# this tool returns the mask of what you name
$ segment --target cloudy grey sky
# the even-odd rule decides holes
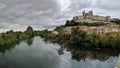
[[[31,26],[35,29],[48,28],[49,28],[64,24],[67,19],[71,19],[73,16],[77,15],[81,15],[81,13],[83,10],[90,11],[88,10],[93,10],[95,15],[110,15],[111,17],[120,18],[120,4],[119,6],[120,0],[114,0],[116,1],[110,0],[0,0],[0,29],[20,29],[20,30],[24,29],[28,26],[30,25]]]

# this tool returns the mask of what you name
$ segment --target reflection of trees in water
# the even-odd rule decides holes
[[[63,52],[65,49],[65,48],[69,51],[71,51],[72,58],[70,59],[74,59],[78,61],[83,60],[85,61],[85,59],[95,60],[104,61],[108,60],[109,58],[112,57],[118,56],[120,52],[117,50],[113,50],[103,49],[97,50],[99,49],[93,50],[94,49],[89,50],[85,49],[76,49],[68,47],[62,47],[58,50],[58,54],[61,55],[65,53]],[[113,61],[111,60],[109,60],[109,61]]]
[[[11,50],[15,48],[15,46],[20,44],[20,43],[24,41],[26,43],[30,46],[33,44],[33,38],[29,38],[31,39],[22,40],[16,43],[11,44],[7,45],[0,46],[0,53],[4,54],[5,53],[8,51],[10,52]]]
[[[30,47],[33,43],[33,38],[27,39],[27,42],[26,42]]]
[[[10,52],[15,46],[17,44],[8,44],[10,45],[6,45],[0,46],[0,53],[4,54],[5,53],[8,51]]]
[[[102,61],[108,60],[111,56],[118,56],[119,54],[119,52],[117,51],[109,51],[111,50],[107,51],[109,50],[105,51],[107,50],[101,51],[93,50],[89,51],[91,50],[79,50],[75,51],[73,51],[71,52],[72,56],[72,59],[74,59],[78,61],[83,60],[85,60],[87,58],[91,59],[92,61],[92,59],[95,60],[96,59]],[[117,53],[114,53],[115,52]]]
[[[57,50],[59,55],[61,55],[65,53],[63,52],[65,49],[63,44],[60,49]]]
[[[44,39],[43,39],[46,44],[51,43],[53,42],[48,41],[50,40]]]
[[[43,39],[43,41],[47,44],[52,43],[54,45],[55,44],[59,44],[54,41],[50,41],[49,39]]]

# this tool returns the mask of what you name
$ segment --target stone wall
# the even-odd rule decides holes
[[[107,21],[107,17],[101,16],[93,16],[92,18],[93,22],[94,20],[97,21]]]

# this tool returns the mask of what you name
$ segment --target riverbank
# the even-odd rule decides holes
[[[0,36],[0,45],[3,45],[15,43],[23,39],[32,38],[30,37],[41,36],[39,37],[44,38],[44,41],[48,41],[53,43],[57,43],[61,45],[67,46],[68,47],[72,47],[74,49],[79,49],[83,48],[88,49],[119,49],[120,47],[120,35],[100,35],[95,33],[89,34],[88,34],[84,31],[83,31],[78,27],[73,28],[71,32],[71,34],[66,32],[64,29],[64,26],[59,27],[52,31],[48,31],[47,29],[39,31],[34,31],[32,27],[30,26],[25,30],[27,31],[22,32],[18,31],[16,32],[12,31],[14,30],[8,31],[5,33],[1,33]]]
[[[40,35],[43,39],[44,37],[44,40],[49,41],[55,43],[57,43],[62,44],[66,46],[70,46],[74,48],[75,49],[79,48],[94,49],[119,49],[120,47],[120,35],[100,35],[95,33],[89,34],[88,34],[84,31],[83,31],[78,27],[73,28],[71,34],[67,33],[64,31],[64,27],[60,27],[60,28],[54,30],[59,33],[57,34],[55,34],[54,31],[48,31],[47,29],[39,32],[39,37]]]
[[[34,35],[33,28],[30,26],[27,27],[29,28],[25,29],[27,30],[23,32],[19,31],[15,31],[15,32],[12,30],[8,31],[4,33],[1,33],[0,36],[0,43],[1,47],[3,45],[8,45],[16,43],[20,41],[20,40],[27,39],[33,37],[34,37]]]

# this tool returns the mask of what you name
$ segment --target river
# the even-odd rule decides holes
[[[99,51],[101,52],[96,51],[92,50],[94,51],[83,50],[77,51],[72,51],[68,49],[62,47],[57,44],[53,43],[48,43],[44,41],[43,40],[43,39],[39,37],[35,37],[32,39],[24,40],[20,42],[17,44],[9,45],[5,47],[6,46],[1,46],[0,49],[0,68],[114,68],[114,66],[117,60],[119,53],[111,52]]]

